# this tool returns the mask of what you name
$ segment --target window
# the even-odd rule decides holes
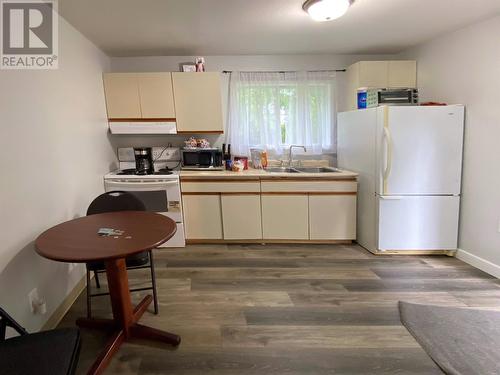
[[[292,144],[303,145],[307,147],[308,153],[319,154],[326,152],[334,152],[335,116],[333,95],[334,87],[334,77],[332,72],[307,72],[267,73],[235,72],[231,78],[230,109],[228,132],[229,141],[235,154],[242,155],[248,155],[251,148],[257,148],[266,149],[272,153],[279,155]]]

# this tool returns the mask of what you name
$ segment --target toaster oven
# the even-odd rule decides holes
[[[419,102],[418,89],[414,88],[400,88],[396,89],[359,89],[357,95],[358,109],[373,108],[382,105],[418,105]]]

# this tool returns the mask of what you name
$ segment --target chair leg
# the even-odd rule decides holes
[[[90,280],[91,282],[90,273],[90,272],[87,268],[86,273],[86,289],[87,309],[87,318],[91,319],[91,295],[90,286],[91,288]]]
[[[97,271],[94,271],[94,275],[97,289],[98,288],[100,288],[100,284],[99,280],[98,273]]]
[[[158,299],[157,292],[156,279],[154,263],[153,254],[151,249],[149,252],[150,267],[153,295],[154,313],[157,314],[159,313]]]

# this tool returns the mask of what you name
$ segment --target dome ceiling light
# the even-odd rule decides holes
[[[308,13],[311,18],[316,21],[321,22],[333,20],[338,18],[344,15],[355,0],[308,0],[304,2],[302,7],[304,11]]]

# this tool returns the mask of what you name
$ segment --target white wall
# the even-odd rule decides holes
[[[246,55],[224,56],[205,56],[206,70],[222,72],[223,70],[236,71],[270,71],[293,70],[317,70],[342,69],[359,60],[384,60],[393,58],[393,55],[343,55],[325,54],[323,55]],[[182,63],[194,63],[196,56],[154,56],[150,57],[116,57],[111,59],[111,70],[116,72],[155,71],[179,71]],[[148,136],[144,137],[130,136],[115,136],[112,141],[115,147],[122,147],[156,145],[161,146],[170,142],[176,145],[181,145],[186,136]],[[345,83],[345,73],[339,72],[337,76],[337,106],[339,111],[345,108],[344,97]],[[228,75],[222,75],[222,90],[224,118],[226,122],[227,99]],[[224,136],[218,136],[202,135],[217,146],[224,142]]]
[[[462,250],[458,256],[500,277],[500,150],[499,146],[500,134],[500,106],[498,102],[498,90],[500,86],[500,15],[496,17],[443,36],[405,52],[403,57],[418,59],[418,83],[422,101],[441,101],[449,103],[461,103],[466,105],[466,116],[463,179],[459,246]]]
[[[110,59],[60,17],[59,24],[59,69],[52,71],[0,71],[0,169],[1,173],[0,196],[0,305],[30,331],[38,330],[46,321],[84,274],[84,268],[81,264],[70,272],[68,265],[43,259],[34,252],[33,242],[39,233],[56,224],[85,214],[86,209],[92,198],[103,192],[102,176],[116,165],[115,155],[108,139],[105,106],[102,84],[102,72],[109,69]],[[47,300],[47,315],[32,315],[29,309],[27,293],[37,286],[41,296]]]

